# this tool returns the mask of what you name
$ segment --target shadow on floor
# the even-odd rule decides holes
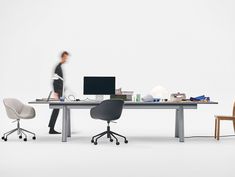
[[[179,139],[177,138],[166,136],[127,136],[127,138],[129,142],[129,144],[136,144],[134,145],[141,144],[139,145],[148,144],[185,144],[183,143],[179,143]],[[205,144],[214,143],[218,144],[228,142],[232,143],[234,142],[235,144],[235,138],[234,136],[228,137],[221,137],[220,141],[215,140],[213,137],[200,137],[197,136],[193,137],[186,137],[185,139],[185,143],[192,143],[201,144],[201,143]],[[45,134],[43,135],[38,135],[36,140],[32,140],[32,138],[28,136],[28,141],[26,142],[30,142],[37,143],[37,142],[50,144],[58,144],[62,143],[62,139],[61,135],[55,135]],[[91,140],[92,136],[81,136],[77,135],[81,132],[72,132],[72,136],[71,138],[67,137],[67,143],[78,144],[91,144]],[[108,144],[112,143],[105,137],[103,137],[99,139],[98,144]],[[26,143],[22,140],[15,137],[11,137],[13,138],[9,138],[7,142],[21,142]],[[124,141],[122,138],[118,138],[120,143],[124,145]]]
[[[130,144],[131,143],[138,144],[155,143],[157,144],[162,143],[178,143],[178,138],[158,136],[129,136],[127,138]],[[67,143],[73,143],[86,144],[90,144],[92,136],[79,136],[73,133],[71,138],[67,138]],[[37,141],[41,142],[52,143],[61,143],[61,135],[47,135],[43,136],[39,136],[37,139]],[[98,142],[100,144],[108,144],[110,143],[108,139],[104,136],[105,137],[100,138]],[[118,138],[118,139],[121,144],[124,143],[124,139],[120,138]]]

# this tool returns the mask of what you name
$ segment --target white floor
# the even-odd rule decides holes
[[[38,114],[36,119],[22,122],[22,126],[27,129],[35,131],[37,134],[37,141],[29,139],[26,143],[18,139],[16,135],[9,137],[9,142],[0,141],[0,177],[13,177],[17,176],[28,177],[45,177],[49,176],[58,177],[78,177],[76,176],[89,177],[99,176],[106,177],[131,177],[149,177],[164,176],[196,177],[207,176],[219,177],[223,176],[230,177],[234,177],[234,163],[235,155],[234,151],[235,143],[235,137],[230,137],[222,138],[219,142],[211,138],[187,138],[184,143],[179,143],[177,139],[173,138],[174,134],[174,112],[164,111],[159,110],[146,112],[140,110],[137,115],[134,111],[125,111],[122,117],[117,124],[112,124],[111,129],[122,134],[127,136],[129,140],[128,144],[121,143],[118,147],[113,143],[108,142],[104,137],[97,146],[90,143],[91,136],[104,130],[106,126],[104,122],[92,120],[89,116],[88,111],[78,112],[72,114],[72,127],[73,131],[72,136],[67,143],[61,143],[61,135],[49,135],[47,127],[48,119],[50,112],[42,113]],[[185,114],[185,136],[200,135],[213,135],[214,118],[203,109],[196,111],[187,111]],[[1,134],[5,131],[14,128],[15,124],[11,124],[3,113],[0,127]],[[223,134],[232,134],[233,131],[231,122],[226,122],[221,125]],[[61,117],[59,117],[56,129],[61,131]]]
[[[20,142],[17,138],[13,138],[7,142],[0,142],[1,151],[0,162],[0,173],[2,177],[25,176],[23,177],[70,176],[81,176],[85,177],[100,176],[106,177],[111,176],[115,177],[124,176],[128,177],[133,176],[139,177],[144,176],[152,177],[161,176],[180,176],[184,177],[193,176],[209,176],[218,177],[223,176],[230,177],[234,176],[234,154],[235,138],[223,138],[219,143],[210,138],[202,138],[186,139],[186,143],[178,143],[176,139],[167,137],[141,136],[129,136],[129,144],[122,143],[119,147],[102,139],[99,145],[95,146],[89,143],[91,137],[85,136],[80,136],[77,134],[73,134],[73,137],[68,143],[60,143],[60,137],[56,136],[41,135],[36,141],[31,140],[27,142]]]

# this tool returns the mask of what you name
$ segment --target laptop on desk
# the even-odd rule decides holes
[[[51,98],[51,96],[53,92],[54,91],[50,91],[48,96],[49,97],[45,98],[36,99],[36,101],[43,101],[47,102],[52,101],[59,101],[57,99],[53,98]]]

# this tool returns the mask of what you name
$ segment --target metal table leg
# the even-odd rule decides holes
[[[184,110],[183,106],[180,106],[178,112],[179,110],[178,115],[178,121],[179,135],[179,142],[184,142]]]
[[[65,106],[63,106],[63,113],[62,128],[62,142],[67,142],[67,107]]]
[[[179,111],[180,110],[176,109],[175,116],[175,137],[178,138],[179,138],[179,117],[178,119],[179,115]]]
[[[67,137],[71,137],[71,121],[70,114],[70,110],[71,109],[67,108]]]

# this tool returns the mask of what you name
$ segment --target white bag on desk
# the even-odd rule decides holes
[[[147,95],[143,97],[142,96],[142,101],[145,102],[153,102],[154,100],[153,96],[149,94]]]

